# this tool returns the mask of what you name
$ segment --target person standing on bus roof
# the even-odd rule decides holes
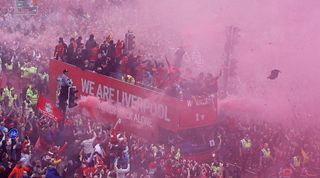
[[[57,60],[61,60],[63,61],[64,59],[65,54],[66,56],[67,46],[64,42],[62,37],[60,37],[58,43],[55,48],[54,54],[54,58]]]

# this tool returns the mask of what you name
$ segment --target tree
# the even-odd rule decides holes
[[[231,92],[230,89],[230,78],[236,76],[236,60],[233,55],[234,55],[234,49],[236,44],[237,44],[239,36],[239,28],[232,26],[231,26],[227,28],[226,33],[226,42],[224,48],[225,59],[224,63],[223,76],[223,83],[222,88],[223,96],[221,97],[225,97]]]

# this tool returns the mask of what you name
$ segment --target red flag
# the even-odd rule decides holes
[[[48,145],[44,140],[45,139],[43,139],[39,136],[34,147],[34,151],[35,150],[42,153],[46,153],[49,146]]]
[[[54,103],[44,97],[40,95],[38,99],[38,102],[37,107],[40,112],[46,116],[56,121],[57,122],[59,122],[63,120],[63,115],[59,109],[58,109]]]

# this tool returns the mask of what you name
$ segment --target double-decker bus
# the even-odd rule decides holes
[[[56,60],[50,60],[49,69],[49,88],[53,89],[57,87],[57,78],[61,75],[63,70],[68,70],[68,75],[79,92],[78,96],[86,96],[88,103],[84,102],[86,99],[81,99],[78,108],[85,111],[93,119],[108,123],[115,123],[121,119],[120,128],[129,133],[137,135],[155,143],[173,144],[179,147],[183,155],[187,158],[201,160],[207,160],[211,158],[211,154],[215,144],[209,133],[218,121],[217,110],[217,100],[214,96],[199,100],[182,100],[147,88],[132,84],[87,70],[83,70],[78,67]],[[49,93],[51,99],[55,101],[56,93],[54,90]]]

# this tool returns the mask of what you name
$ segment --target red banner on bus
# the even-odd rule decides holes
[[[119,117],[124,122],[128,123],[131,129],[153,130],[157,130],[161,127],[175,132],[179,130],[202,127],[214,124],[217,117],[217,112],[214,104],[200,105],[196,105],[189,101],[182,101],[176,98],[167,95],[163,93],[159,93],[139,86],[130,84],[113,78],[95,73],[91,71],[83,70],[75,66],[51,59],[49,72],[50,78],[49,87],[53,89],[57,88],[57,78],[61,75],[63,70],[67,68],[69,77],[73,82],[81,96],[93,96],[99,98],[102,103],[92,104],[89,109],[96,113],[96,117],[100,117],[108,115],[108,120],[112,118],[115,122]],[[56,99],[56,93],[54,90],[49,94],[52,99]]]

